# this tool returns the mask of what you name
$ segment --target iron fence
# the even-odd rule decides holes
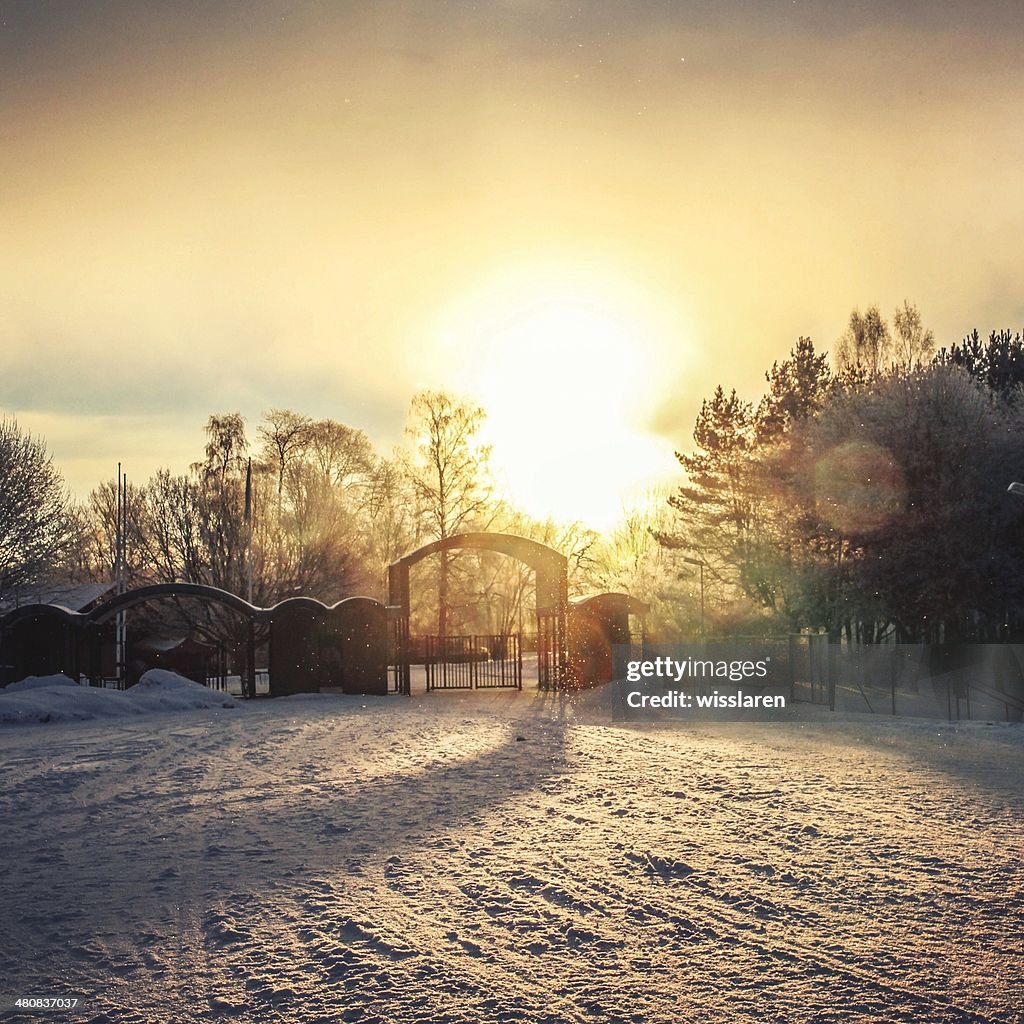
[[[833,642],[824,634],[790,636],[791,699],[825,705],[834,710],[955,720],[1020,721],[1024,715],[1024,644],[852,644]]]
[[[409,638],[413,661],[422,655],[425,672],[427,690],[522,688],[522,647],[518,635],[500,635],[424,636]]]

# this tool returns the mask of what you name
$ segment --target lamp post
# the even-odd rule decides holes
[[[1024,483],[1014,481],[1009,484],[1007,488],[1007,492],[1018,496],[1024,496]]]
[[[705,598],[704,575],[705,562],[701,559],[696,559],[684,556],[681,558],[685,563],[699,567],[700,579],[700,633],[702,644],[705,640]],[[1022,493],[1024,493],[1024,486],[1022,486]]]

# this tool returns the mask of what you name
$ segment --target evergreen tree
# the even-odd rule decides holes
[[[982,342],[976,329],[958,344],[939,351],[934,360],[939,365],[951,364],[962,368],[1000,398],[1007,400],[1019,394],[1024,383],[1024,338],[1021,334],[1005,330],[991,333],[987,342]]]

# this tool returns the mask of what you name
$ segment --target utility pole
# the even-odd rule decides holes
[[[251,605],[253,601],[253,578],[252,555],[253,526],[252,505],[252,470],[251,457],[248,459],[245,489],[245,518],[247,535],[246,548],[247,600]]]
[[[118,467],[115,536],[115,588],[118,597],[126,592],[127,494],[127,481],[120,462]],[[122,610],[117,613],[115,620],[115,675],[118,688],[123,690],[126,686],[126,612]]]
[[[253,532],[252,469],[250,456],[247,463],[245,494],[246,548],[246,592],[248,604],[253,605]],[[243,693],[250,697],[256,697],[256,652],[254,619],[250,610],[247,626],[247,635],[246,678],[242,682]]]

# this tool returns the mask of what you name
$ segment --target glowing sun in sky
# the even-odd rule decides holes
[[[509,268],[477,283],[444,313],[440,329],[447,380],[479,401],[488,413],[484,436],[493,447],[492,464],[514,503],[536,516],[580,521],[599,530],[612,526],[627,508],[643,498],[650,485],[678,470],[669,441],[653,435],[647,427],[685,360],[689,340],[680,323],[680,311],[658,301],[625,275],[589,265],[556,261]]]

